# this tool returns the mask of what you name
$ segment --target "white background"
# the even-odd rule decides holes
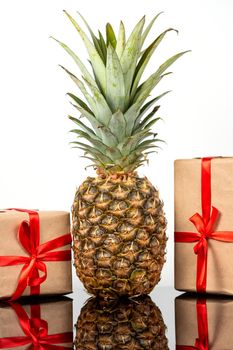
[[[60,47],[48,37],[52,35],[66,42],[85,60],[86,54],[80,38],[62,13],[63,7],[75,15],[76,10],[81,11],[95,29],[104,29],[104,25],[108,20],[117,28],[121,18],[126,24],[126,29],[131,30],[136,21],[145,14],[149,20],[153,15],[161,11],[165,12],[157,21],[151,33],[149,42],[162,31],[170,26],[179,29],[179,36],[171,32],[164,40],[151,61],[147,74],[151,73],[167,58],[180,51],[188,49],[192,50],[172,66],[173,75],[166,78],[153,93],[158,94],[168,89],[174,90],[161,101],[160,115],[164,120],[158,127],[159,134],[167,143],[159,153],[151,157],[150,165],[140,169],[140,174],[145,174],[159,189],[164,200],[168,223],[168,234],[169,238],[167,260],[160,285],[164,286],[173,285],[173,159],[178,158],[212,155],[233,155],[232,145],[233,123],[232,87],[233,75],[233,0],[159,0],[127,1],[85,0],[81,1],[67,0],[0,0],[0,34],[1,38],[0,77],[0,208],[11,207],[69,210],[71,206],[75,189],[92,171],[84,171],[85,162],[79,156],[79,151],[71,149],[68,143],[73,137],[67,132],[74,126],[67,118],[67,114],[77,115],[70,106],[65,93],[69,91],[78,92],[57,64],[62,64],[74,72],[78,72],[72,61]]]

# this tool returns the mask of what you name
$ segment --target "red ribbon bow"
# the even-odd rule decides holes
[[[208,319],[206,301],[205,299],[198,299],[197,301],[196,308],[197,314],[198,334],[198,338],[196,339],[195,346],[184,346],[178,345],[176,346],[176,350],[209,350],[208,329]]]
[[[21,328],[26,336],[18,336],[14,337],[0,338],[0,349],[11,348],[31,344],[28,350],[65,350],[72,349],[72,347],[66,347],[53,344],[73,343],[73,333],[69,332],[58,334],[48,335],[48,324],[46,320],[41,319],[40,312],[40,305],[31,305],[31,319],[27,314],[23,308],[20,304],[13,303],[9,303],[15,312],[18,318]]]
[[[175,242],[181,242],[186,243],[193,242],[197,242],[194,248],[194,252],[197,256],[197,262],[196,285],[197,292],[206,292],[207,280],[207,261],[208,243],[208,239],[212,239],[225,242],[233,242],[233,231],[215,231],[214,227],[217,221],[219,215],[219,211],[214,207],[211,208],[211,158],[202,158],[201,175],[201,189],[202,211],[202,215],[197,213],[192,216],[189,220],[196,226],[197,232],[175,232]]]
[[[46,280],[47,276],[47,270],[45,262],[48,261],[66,261],[71,260],[71,250],[51,251],[53,250],[67,245],[71,243],[71,234],[69,233],[54,239],[40,245],[40,230],[39,215],[37,211],[22,209],[10,209],[28,213],[29,215],[29,222],[24,221],[20,224],[18,232],[18,239],[22,246],[29,255],[30,256],[0,256],[0,267],[5,266],[24,265],[20,273],[17,287],[10,300],[14,300],[20,297],[23,293],[27,286],[31,286],[31,295],[40,294],[40,284]],[[41,276],[39,270],[42,274]]]

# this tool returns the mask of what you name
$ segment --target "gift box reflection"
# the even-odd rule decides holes
[[[31,301],[31,304],[25,304],[16,302],[0,303],[0,349],[4,349],[17,348],[17,350],[31,349],[42,350],[59,350],[72,349],[73,345],[72,300],[67,298],[57,298],[56,301],[52,301],[48,300],[40,303]]]
[[[96,298],[89,299],[82,309],[76,325],[76,335],[75,344],[76,350],[96,349],[111,350],[117,350],[124,349],[130,350],[145,349],[168,350],[168,342],[165,334],[166,330],[162,315],[159,309],[148,296],[131,299],[124,298],[117,300],[113,300],[107,301]]]
[[[231,298],[210,297],[206,298],[196,298],[185,294],[177,298],[175,302],[176,324],[176,350],[190,350],[194,349],[199,350],[214,350],[233,349],[233,299]]]

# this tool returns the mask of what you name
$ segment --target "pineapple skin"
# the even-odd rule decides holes
[[[166,235],[166,221],[163,210],[163,203],[160,199],[158,192],[146,177],[139,177],[136,172],[128,174],[113,175],[99,174],[95,177],[88,177],[77,190],[72,209],[72,226],[74,261],[77,275],[83,283],[88,293],[107,299],[123,296],[135,296],[149,294],[160,279],[161,271],[165,261]]]
[[[146,296],[133,299],[121,298],[119,300],[107,302],[97,298],[91,298],[82,309],[76,325],[75,349],[79,350],[138,350],[142,349],[169,350],[168,343],[165,333],[166,329],[160,310],[153,302],[149,296]]]

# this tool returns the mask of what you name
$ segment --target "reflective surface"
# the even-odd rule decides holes
[[[73,338],[76,350],[137,350],[141,349],[172,350],[189,350],[193,349],[206,350],[233,350],[233,298],[212,296],[207,298],[196,298],[196,295],[181,294],[170,288],[157,287],[149,296],[108,302],[90,297],[83,289],[77,289],[69,298],[63,297],[57,298],[53,297],[47,298],[28,299],[15,303],[0,303],[0,349],[16,348],[20,350],[34,349],[39,350],[62,350],[71,349]]]
[[[76,349],[124,349],[125,347],[130,350],[139,349],[159,349],[168,350],[168,341],[166,335],[166,327],[161,312],[149,296],[145,296],[131,299],[123,298],[116,300],[107,301],[95,298],[90,298],[81,311],[76,326],[76,332],[75,345]]]
[[[175,303],[176,327],[176,338],[177,350],[195,349],[206,350],[210,349],[213,350],[225,350],[233,349],[233,299],[228,297],[208,296],[208,298],[200,297],[198,299],[194,296],[186,294],[176,298]]]
[[[123,334],[130,333],[132,337],[128,337],[128,344],[121,344],[121,341],[124,342],[124,338],[117,338],[119,342],[113,350],[117,350],[122,348],[130,350],[134,350],[140,349],[139,345],[135,345],[133,337],[137,339],[139,344],[141,340],[141,349],[153,349],[164,350],[168,349],[172,350],[175,349],[175,298],[181,294],[172,288],[160,287],[156,287],[150,295],[150,301],[146,298],[143,304],[143,300],[139,300],[139,304],[134,307],[134,302],[125,304],[125,309],[124,308],[124,303],[116,305],[115,309],[110,307],[109,318],[104,315],[106,326],[112,320],[116,318],[118,313],[116,310],[119,310],[119,314],[121,314],[125,311],[124,332],[120,329],[116,327],[116,322],[114,322],[114,326],[112,330],[112,334],[108,334],[103,330],[102,335],[105,335],[105,340],[114,338],[111,338],[113,334],[119,335]],[[70,295],[74,300],[73,305],[74,303],[74,324],[79,320],[78,338],[85,336],[85,332],[81,334],[80,323],[86,330],[88,329],[93,332],[93,328],[98,335],[96,326],[95,328],[96,317],[95,311],[100,312],[101,306],[103,311],[105,305],[98,305],[92,304],[89,300],[89,308],[86,302],[90,297],[84,290],[80,289]],[[93,317],[93,327],[83,321],[84,317],[87,318],[87,309],[91,314],[91,306],[93,310],[91,317]],[[90,349],[101,349],[110,350],[111,346],[107,347],[90,347]],[[144,328],[140,331],[144,331],[144,338],[140,338],[139,331],[136,330],[141,327]],[[81,347],[80,343],[76,350],[89,350],[89,348]],[[146,327],[143,324],[147,316],[148,321]],[[133,331],[130,321],[133,321]],[[138,312],[132,313],[133,308]],[[164,339],[163,332],[165,328],[165,337]],[[167,343],[163,340],[167,338]]]

